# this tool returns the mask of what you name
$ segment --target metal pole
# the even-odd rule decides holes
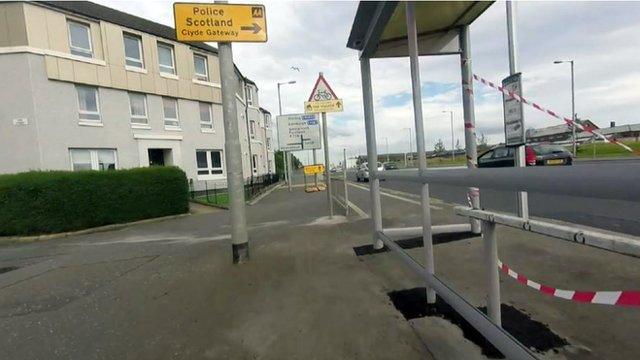
[[[367,152],[368,164],[377,164],[376,134],[375,129],[375,122],[373,108],[373,101],[371,77],[370,62],[369,58],[360,58],[363,98],[364,116]],[[380,188],[377,170],[377,166],[371,167],[370,165],[369,176],[371,214],[372,226],[373,224],[372,240],[374,249],[380,249],[384,246],[382,241],[378,238],[377,234],[382,231],[381,203],[380,198]]]
[[[316,165],[317,163],[317,158],[316,149],[314,149],[312,150],[313,154],[313,164]],[[314,176],[316,190],[318,187],[318,173],[315,173]]]
[[[518,73],[517,60],[516,22],[512,1],[506,1],[507,27],[510,75]],[[528,196],[527,192],[522,191],[518,193],[518,212],[519,216],[525,219],[529,219]],[[525,145],[521,145],[516,148],[515,161],[515,165],[518,167],[526,167],[525,158]]]
[[[289,176],[288,172],[286,158],[287,160],[287,152],[283,150],[283,166],[285,182],[289,185]],[[278,83],[277,86],[278,101],[279,107],[279,115],[282,115],[282,108],[280,91],[281,83]]]
[[[468,169],[477,169],[477,149],[475,123],[475,117],[473,93],[473,85],[471,61],[470,39],[468,26],[464,26],[460,30],[461,62],[462,91],[464,124],[465,146]],[[471,207],[475,209],[480,209],[480,204],[479,189],[474,187],[467,188],[467,194]],[[476,234],[480,233],[481,229],[479,220],[474,219],[470,219],[471,231]]]
[[[221,41],[218,45],[221,79],[223,111],[223,118],[225,137],[225,158],[227,166],[227,182],[229,201],[231,227],[233,263],[241,263],[249,260],[249,248],[245,206],[244,183],[242,171],[242,153],[238,126],[235,94],[232,90],[236,83],[231,43]]]
[[[414,115],[416,134],[416,140],[419,163],[419,170],[422,174],[426,173],[427,164],[426,157],[422,108],[421,85],[419,67],[419,61],[417,45],[417,34],[416,23],[414,13],[414,6],[412,2],[406,2],[406,14],[408,41],[412,86]],[[425,255],[425,268],[428,275],[434,275],[433,243],[432,242],[429,187],[426,182],[422,185],[421,198],[422,214],[423,240]],[[427,294],[427,304],[434,304],[436,300],[436,292],[426,284]]]
[[[345,209],[345,214],[348,215],[349,213],[348,189],[347,178],[347,164],[346,149],[343,149],[343,181],[344,189]]]
[[[386,145],[386,158],[387,162],[391,161],[389,159],[389,146],[388,137],[385,137]]]
[[[331,197],[331,184],[329,162],[329,155],[328,132],[326,118],[326,113],[323,112],[322,115],[323,139],[325,163],[325,180],[327,189],[327,196],[329,208],[329,213],[331,219],[333,216],[333,203]]]
[[[450,111],[451,127],[452,145],[452,153],[451,151],[452,156],[452,160],[455,161],[455,154],[454,135],[454,130],[453,121],[454,123],[453,115],[453,111]]]
[[[498,267],[497,263],[498,259],[497,248],[497,239],[495,231],[495,222],[486,221],[482,221],[482,234],[484,246],[485,272],[487,291],[487,315],[496,325],[501,326],[501,310],[500,289]]]
[[[292,167],[291,156],[291,152],[288,152],[286,153],[287,157],[286,162],[287,166],[288,176],[289,181],[288,182],[288,191],[291,192],[292,190],[293,176]]]
[[[576,157],[577,155],[576,131],[576,127],[575,124],[576,120],[575,105],[575,94],[574,71],[574,61],[572,60],[570,61],[571,69],[571,75],[572,109],[572,119],[574,123],[572,127],[572,132],[573,152],[573,156]]]

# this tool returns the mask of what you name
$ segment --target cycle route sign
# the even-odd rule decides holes
[[[321,73],[316,82],[308,101],[304,103],[305,113],[316,113],[339,112],[343,112],[343,104],[342,100],[338,98]]]

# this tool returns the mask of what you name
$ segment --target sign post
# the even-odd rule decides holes
[[[329,158],[328,132],[326,118],[326,112],[339,112],[343,111],[343,104],[342,100],[338,98],[325,79],[321,71],[312,91],[308,101],[304,104],[306,113],[322,113],[322,126],[324,145],[325,169],[325,179],[327,190],[327,197],[330,217],[333,217],[333,205],[331,197],[330,163]]]
[[[235,94],[233,90],[237,81],[234,68],[231,42],[267,42],[265,9],[263,5],[239,5],[225,4],[217,3],[213,4],[195,3],[174,3],[174,16],[177,41],[205,41],[218,42],[223,112],[223,119],[225,138],[225,155],[229,201],[232,242],[232,251],[233,263],[242,263],[249,260],[249,250],[244,191],[244,182],[242,170],[242,154],[238,124]]]
[[[505,144],[508,146],[519,146],[525,144],[524,116],[523,115],[523,104],[514,98],[503,93],[504,126],[505,132]],[[502,80],[502,85],[504,89],[511,93],[521,95],[521,73],[516,73]]]

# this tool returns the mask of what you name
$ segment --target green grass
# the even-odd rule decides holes
[[[211,205],[224,207],[228,207],[229,203],[228,193],[220,193],[214,194],[210,193],[208,197],[205,195],[197,197],[193,199],[194,201],[208,205]]]
[[[611,143],[607,143],[583,144],[579,145],[577,151],[577,158],[594,158],[594,145],[595,147],[595,158],[610,157],[625,157],[640,156],[640,142],[630,141],[628,142],[623,143],[631,148],[635,151],[633,153],[629,152],[619,145]],[[568,150],[571,150],[569,145]]]

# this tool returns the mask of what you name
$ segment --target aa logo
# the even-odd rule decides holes
[[[253,7],[251,8],[252,18],[263,18],[264,16],[264,9],[261,7]]]

